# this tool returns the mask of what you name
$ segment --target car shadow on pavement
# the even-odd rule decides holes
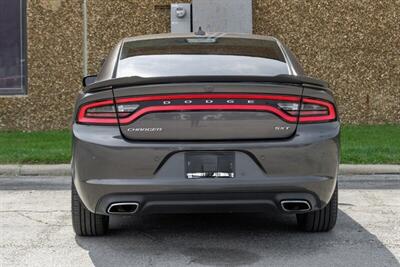
[[[243,265],[274,266],[306,266],[313,265],[324,266],[328,265],[355,266],[398,266],[398,262],[394,256],[378,239],[350,217],[345,212],[340,211],[336,227],[333,231],[326,233],[304,233],[297,230],[295,216],[272,214],[202,214],[180,215],[151,215],[140,218],[134,217],[111,217],[111,230],[107,236],[95,238],[81,237],[76,237],[76,241],[83,249],[87,250],[92,261],[95,266],[140,266],[146,265],[166,266],[195,265],[218,266],[239,266]]]

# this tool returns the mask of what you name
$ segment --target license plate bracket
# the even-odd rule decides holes
[[[230,151],[226,152],[209,152],[205,151],[203,152],[185,152],[185,169],[186,177],[190,179],[211,178],[235,178],[235,153]]]

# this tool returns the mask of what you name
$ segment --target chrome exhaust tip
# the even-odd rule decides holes
[[[280,204],[281,204],[282,209],[286,212],[306,212],[311,210],[311,206],[308,201],[304,200],[282,200]]]
[[[110,214],[127,215],[136,213],[139,207],[139,203],[135,202],[124,202],[122,203],[114,203],[109,206],[107,210],[107,213]]]

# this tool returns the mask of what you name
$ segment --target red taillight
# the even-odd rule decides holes
[[[336,115],[336,111],[334,105],[328,101],[319,99],[303,98],[302,101],[302,105],[300,110],[299,123],[327,122],[336,120],[337,116]]]
[[[289,123],[303,123],[324,122],[331,121],[336,119],[336,112],[333,104],[325,100],[309,98],[303,98],[301,103],[301,97],[295,96],[254,94],[179,94],[175,95],[142,96],[117,99],[115,106],[113,100],[106,100],[84,104],[79,108],[77,119],[77,123],[105,125],[129,124],[146,114],[156,112],[181,111],[222,110],[233,111],[237,110],[244,111],[260,111],[272,113]]]
[[[115,110],[115,106],[113,100],[104,100],[101,101],[84,104],[79,109],[77,117],[77,123],[89,124],[118,125],[117,114]]]
[[[299,110],[298,104],[290,102],[279,102],[278,105],[281,109],[286,111],[288,113],[293,116],[298,116],[299,122],[300,123],[326,122],[336,120],[336,113],[334,105],[328,101],[320,99],[315,99],[306,97],[302,99],[302,103]]]
[[[109,125],[118,125],[118,118],[121,120],[126,117],[132,114],[139,106],[139,105],[132,103],[123,103],[117,105],[118,114],[115,109],[115,105],[113,100],[103,100],[101,101],[88,103],[81,106],[78,112],[77,119],[78,123],[86,124]]]

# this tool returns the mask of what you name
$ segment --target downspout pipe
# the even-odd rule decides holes
[[[88,33],[87,28],[88,24],[87,17],[87,0],[83,0],[82,6],[83,18],[83,43],[82,41],[83,47],[82,46],[83,54],[83,62],[82,66],[83,77],[87,76],[88,74],[88,39],[87,41]]]

